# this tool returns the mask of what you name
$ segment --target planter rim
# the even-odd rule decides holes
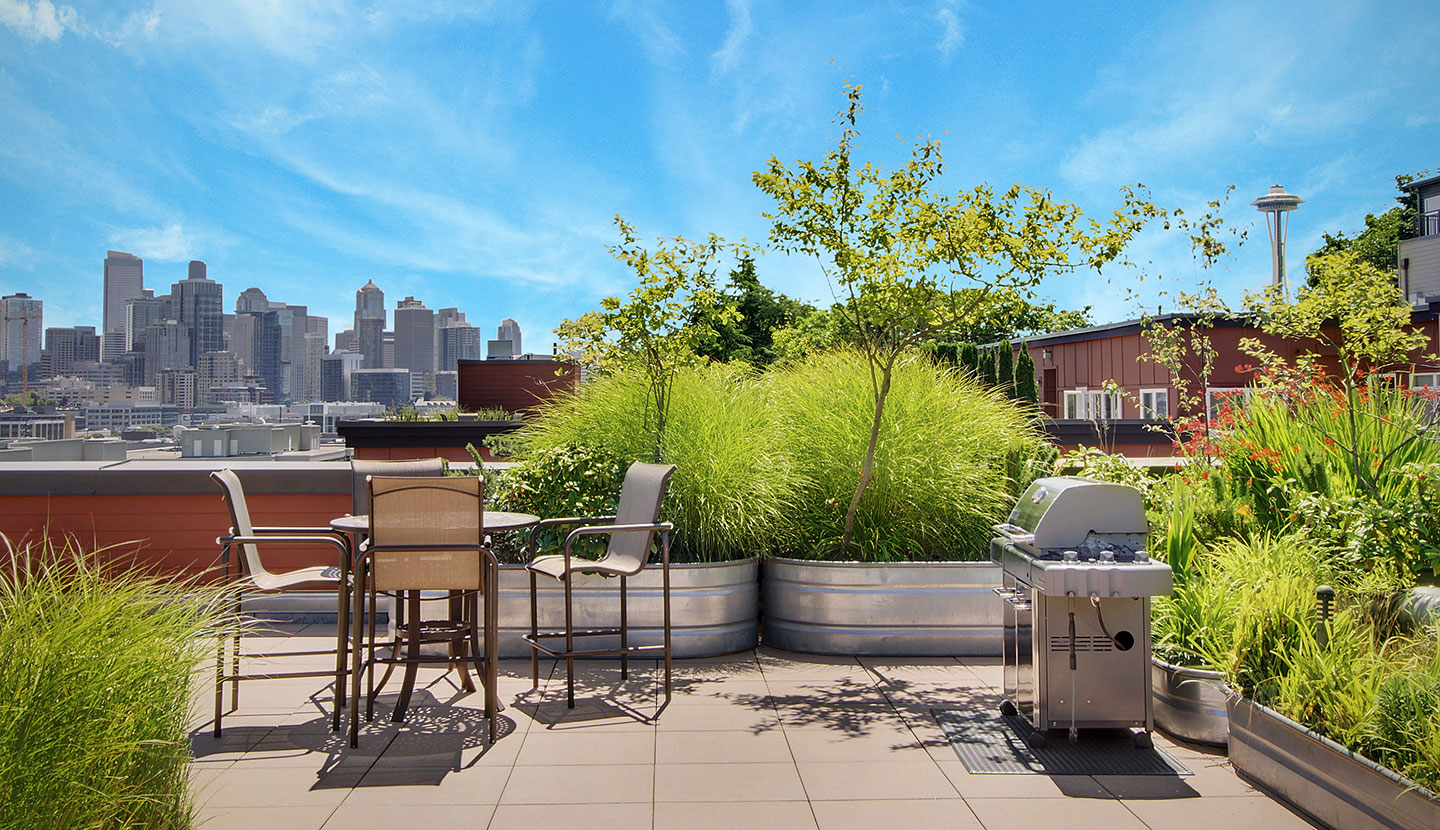
[[[1326,748],[1341,754],[1407,789],[1415,792],[1433,802],[1440,803],[1439,795],[1391,769],[1353,751],[1293,720],[1279,712],[1252,699],[1235,694],[1230,697],[1233,705],[1247,705],[1316,741]]]
[[[1152,663],[1156,666],[1172,673],[1183,674],[1201,679],[1225,681],[1225,677],[1222,673],[1211,670],[1184,666],[1170,663],[1157,656],[1152,656]],[[1227,682],[1226,687],[1230,694],[1234,694]]]
[[[718,561],[714,562],[703,562],[671,563],[671,569],[686,569],[736,567],[751,565],[760,561],[761,557],[757,556],[753,556],[743,559]],[[507,569],[516,570],[525,568],[527,563],[505,563],[498,566],[503,570]],[[643,570],[648,570],[659,567],[658,563],[652,563]]]
[[[814,560],[772,556],[763,557],[766,561],[788,565],[826,567],[866,567],[917,568],[941,566],[982,566],[998,568],[1001,567],[987,559],[983,560],[914,561],[909,560],[890,562],[865,562],[837,560]]]

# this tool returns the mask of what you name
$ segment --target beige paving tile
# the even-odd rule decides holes
[[[925,830],[930,827],[939,830],[984,830],[964,800],[957,798],[948,799],[847,801],[818,801],[810,803],[820,830],[874,830],[878,828],[904,828],[908,830]]]
[[[788,763],[747,763],[743,764],[667,764],[658,766],[655,771],[655,802],[707,802],[722,801],[757,802],[805,800],[806,794],[795,766]]]
[[[538,730],[527,734],[516,761],[517,766],[612,764],[652,764],[655,760],[655,735],[653,731],[637,732],[568,730],[559,732]]]
[[[803,801],[768,801],[764,802],[724,802],[656,803],[654,813],[654,827],[669,830],[734,830],[739,827],[748,830],[804,830],[816,828],[810,804]]]
[[[1095,776],[1095,780],[1120,799],[1166,799],[1202,796],[1253,796],[1261,793],[1237,777],[1228,762],[1221,761],[1199,762],[1188,760],[1183,764],[1194,774],[1186,776]]]
[[[501,797],[501,805],[514,804],[593,804],[649,803],[653,800],[655,767],[647,764],[624,766],[604,764],[597,766],[517,766],[513,768]]]
[[[501,804],[495,811],[488,830],[535,830],[539,828],[583,828],[587,830],[634,830],[651,826],[652,805],[648,801],[644,803],[620,804]],[[483,825],[460,824],[453,827],[479,826]]]
[[[562,695],[552,695],[537,702],[528,701],[517,708],[539,728],[551,731],[602,728],[607,732],[626,731],[650,731],[654,729],[655,706],[650,700],[637,707],[627,698],[616,700],[593,698],[578,698],[574,707],[569,707]]]
[[[939,761],[938,766],[964,798],[1061,797],[1110,800],[1113,796],[1091,776],[1074,775],[1010,774],[971,774],[965,768],[963,762],[956,760]]]
[[[796,765],[810,800],[880,800],[954,798],[958,792],[930,758],[919,760],[836,762],[801,762]]]
[[[850,734],[817,726],[785,728],[785,736],[794,759],[798,762],[849,761],[928,760],[928,756],[913,732],[902,727],[898,728],[888,722],[883,724],[866,725],[861,732]]]
[[[735,731],[700,731],[688,732],[674,731],[657,733],[655,759],[657,764],[698,763],[735,763],[772,762],[787,763],[793,760],[785,735],[776,730],[767,732]]]
[[[360,779],[362,774],[358,772],[346,772],[322,775],[312,772],[280,768],[242,768],[231,767],[210,787],[198,794],[196,801],[206,808],[242,807],[262,805],[279,806],[336,806],[348,795],[349,791]]]
[[[680,731],[779,731],[780,721],[774,708],[768,705],[756,706],[719,702],[713,703],[668,707],[657,720],[655,726],[659,732]]]
[[[870,676],[863,666],[854,658],[818,656],[787,652],[762,647],[756,657],[767,682],[781,680],[795,681],[802,680],[834,680],[850,678],[863,682],[870,682]]]
[[[204,808],[199,811],[197,825],[205,830],[254,830],[259,827],[268,830],[321,830],[335,811],[335,806],[292,806],[248,806]]]
[[[352,797],[336,809],[330,819],[324,826],[325,830],[388,830],[416,826],[440,828],[484,828],[491,820],[495,805],[397,804],[356,803]]]
[[[1146,830],[1145,825],[1118,801],[1036,797],[1020,798],[970,798],[965,799],[973,812],[987,830],[1009,830],[1013,828],[1037,828],[1062,826],[1068,830]],[[1211,826],[1207,818],[1201,826]],[[1190,817],[1194,822],[1198,817],[1192,813]]]
[[[744,705],[756,705],[769,700],[769,687],[765,681],[754,676],[747,675],[737,678],[721,678],[697,680],[692,682],[677,682],[672,690],[671,708],[686,705],[712,705],[718,703],[734,703]]]
[[[1229,797],[1205,797],[1201,803],[1185,804],[1157,800],[1143,801],[1127,801],[1121,802],[1152,830],[1184,830],[1194,827],[1197,811],[1204,816],[1206,824],[1226,830],[1308,830],[1311,825],[1274,800],[1262,795]]]
[[[510,771],[502,767],[483,767],[459,771],[417,768],[373,770],[364,776],[345,801],[345,805],[428,805],[493,805],[497,803],[504,788]]]

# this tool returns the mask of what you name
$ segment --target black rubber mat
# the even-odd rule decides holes
[[[1190,771],[1158,747],[1137,749],[1128,730],[1086,730],[1074,744],[1062,734],[1052,734],[1046,747],[1036,749],[1028,745],[1029,723],[1019,716],[1008,717],[991,711],[931,709],[932,714],[968,771],[975,774],[1122,775],[1190,775]]]

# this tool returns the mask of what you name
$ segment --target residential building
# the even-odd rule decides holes
[[[37,382],[41,376],[40,367],[42,355],[43,301],[30,297],[27,293],[20,292],[0,298],[0,365],[12,373],[19,373],[23,366]]]
[[[1411,182],[1407,187],[1415,196],[1417,209],[1415,237],[1399,242],[1398,263],[1400,284],[1407,297],[1414,301],[1423,301],[1440,295],[1440,175]]]
[[[197,369],[197,399],[201,401],[207,400],[206,393],[211,387],[240,383],[241,375],[240,362],[237,355],[231,351],[215,351],[202,354]]]
[[[129,253],[109,250],[104,263],[103,284],[102,339],[102,359],[112,361],[128,350],[125,341],[125,304],[128,300],[141,298],[143,294],[143,260]]]
[[[580,373],[576,364],[568,360],[556,359],[549,356],[528,356],[511,360],[466,360],[459,362],[457,402],[466,410],[499,409],[509,412],[528,410],[540,402],[561,393],[572,392],[578,387]]]
[[[301,381],[298,401],[322,401],[321,386],[321,364],[326,352],[327,338],[323,332],[307,332],[304,336],[303,356],[301,368]],[[324,320],[324,318],[309,317],[311,321]]]
[[[157,373],[156,384],[162,405],[173,405],[187,412],[194,409],[197,403],[198,379],[196,370],[189,367],[166,368]]]

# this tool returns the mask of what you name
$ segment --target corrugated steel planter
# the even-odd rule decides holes
[[[1270,709],[1237,696],[1228,703],[1230,729],[1229,758],[1238,773],[1286,802],[1291,808],[1328,827],[1355,830],[1382,828],[1389,830],[1440,830],[1440,802],[1435,795],[1396,773],[1354,753]]]
[[[818,654],[894,656],[998,656],[1001,652],[1001,604],[992,589],[1001,586],[1001,568],[988,562],[903,563],[855,563],[775,559],[764,560],[762,583],[764,643],[783,649]]]
[[[1151,682],[1155,725],[1168,734],[1190,742],[1214,746],[1226,746],[1228,742],[1227,688],[1223,675],[1216,672],[1170,664],[1157,658],[1152,658]]]
[[[759,566],[756,558],[732,562],[680,564],[671,566],[672,652],[676,659],[734,653],[757,646],[759,630]],[[530,629],[529,580],[523,566],[502,566],[499,587],[500,656],[505,657],[529,657],[531,648],[519,638]],[[662,642],[663,609],[661,569],[652,566],[628,581],[630,641],[642,644]],[[574,586],[575,625],[579,629],[617,626],[619,618],[619,580],[591,574],[576,575]],[[542,576],[537,582],[541,629],[563,629],[564,620],[564,595],[562,583]],[[594,645],[599,646],[602,638],[592,638]]]

